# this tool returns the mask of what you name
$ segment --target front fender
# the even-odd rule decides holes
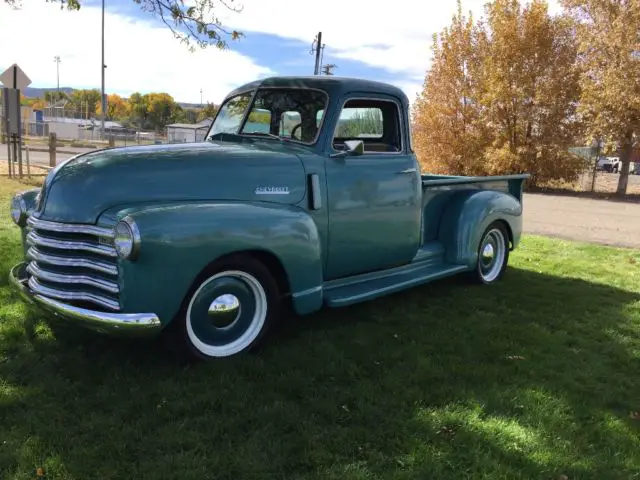
[[[211,262],[224,255],[245,250],[256,250],[268,253],[276,257],[285,270],[293,298],[294,308],[298,313],[309,313],[320,308],[322,303],[322,255],[319,236],[314,221],[303,211],[291,206],[271,204],[219,203],[208,202],[154,206],[126,211],[138,224],[141,240],[139,255],[135,261],[119,260],[121,300],[124,311],[150,311],[157,314],[163,324],[167,324],[178,312],[182,302],[197,275]]]
[[[445,258],[448,263],[466,266],[473,269],[477,261],[477,251],[481,237],[488,226],[495,221],[500,220],[506,222],[514,249],[520,241],[522,226],[522,204],[512,195],[498,191],[482,190],[466,190],[455,194],[444,210],[439,230],[438,238],[445,245]]]

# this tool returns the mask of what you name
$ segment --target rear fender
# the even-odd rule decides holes
[[[310,313],[320,308],[322,303],[322,255],[318,233],[314,222],[304,211],[290,206],[273,204],[214,203],[191,203],[157,206],[126,211],[137,223],[141,239],[139,255],[135,261],[119,260],[121,300],[124,311],[150,311],[156,313],[164,325],[173,319],[197,276],[214,260],[228,254],[249,250],[267,253],[277,259],[285,271],[293,300],[293,309],[300,314]]]
[[[466,265],[469,269],[473,269],[477,261],[479,243],[482,235],[488,226],[495,221],[503,221],[506,225],[513,249],[517,246],[521,237],[522,223],[522,204],[513,195],[498,191],[484,190],[464,190],[454,195],[444,210],[439,228],[438,238],[445,245],[445,258],[448,263],[460,265]]]

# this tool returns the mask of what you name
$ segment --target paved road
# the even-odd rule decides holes
[[[524,232],[590,242],[629,247],[640,248],[640,203],[620,202],[563,196],[559,196],[527,193],[524,197]]]

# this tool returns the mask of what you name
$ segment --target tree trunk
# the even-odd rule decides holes
[[[619,174],[619,180],[616,193],[617,196],[622,196],[626,195],[629,176],[630,163],[633,147],[632,141],[633,137],[633,131],[628,131],[621,141],[621,154],[620,158],[621,164]]]

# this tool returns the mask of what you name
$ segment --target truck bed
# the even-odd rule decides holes
[[[423,225],[423,244],[436,239],[438,229],[444,208],[454,196],[460,194],[464,191],[477,190],[489,190],[498,191],[510,194],[522,203],[523,184],[530,174],[516,174],[512,175],[492,176],[480,176],[476,177],[466,176],[422,175],[423,198],[422,202],[424,219]]]

